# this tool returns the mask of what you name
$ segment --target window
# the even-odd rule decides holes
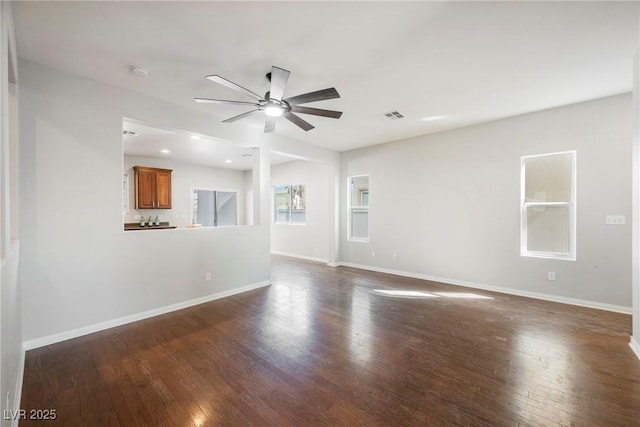
[[[306,220],[305,203],[305,185],[281,185],[279,186],[274,186],[274,221],[277,223],[293,223],[304,224]]]
[[[191,220],[192,224],[198,224],[204,227],[210,227],[233,226],[237,225],[237,192],[233,191],[219,191],[203,189],[192,189],[192,211]]]
[[[576,151],[521,157],[521,256],[576,260],[575,252],[576,184]]]
[[[369,175],[353,176],[349,178],[349,239],[356,241],[368,241],[369,235]]]

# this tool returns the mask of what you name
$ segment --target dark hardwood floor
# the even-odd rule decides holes
[[[630,316],[345,268],[331,268],[315,263],[274,256],[272,286],[27,352],[21,408],[27,411],[56,409],[56,421],[21,420],[20,425],[117,426],[312,426],[316,425],[419,426],[640,426],[640,363],[628,346],[631,326]]]

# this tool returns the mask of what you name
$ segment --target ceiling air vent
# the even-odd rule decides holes
[[[382,120],[396,120],[401,119],[405,117],[403,114],[396,110],[390,112],[379,114],[378,117]]]

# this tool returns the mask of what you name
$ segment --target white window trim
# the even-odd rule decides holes
[[[521,196],[520,200],[521,222],[521,256],[528,257],[576,261],[576,239],[577,205],[576,201],[577,189],[577,170],[576,166],[577,162],[577,153],[574,149],[573,151],[566,151],[525,156],[521,156]],[[567,202],[531,202],[527,203],[525,200],[525,161],[530,158],[556,156],[565,154],[571,154],[571,201]],[[569,206],[570,223],[569,228],[569,253],[560,252],[530,251],[527,250],[527,227],[526,218],[527,208],[536,206]]]
[[[127,215],[130,213],[129,202],[129,193],[130,195],[129,187],[130,189],[129,182],[129,174],[127,173],[123,173],[123,215]]]
[[[371,208],[370,186],[371,188],[370,178],[370,174],[361,174],[359,175],[352,175],[347,178],[347,198],[348,206],[347,217],[348,215],[347,224],[347,240],[352,242],[367,243],[370,241],[371,215],[370,206]],[[351,185],[353,178],[366,177],[369,179],[369,190],[366,191],[369,193],[368,200],[368,206],[352,206],[352,196],[351,192],[352,190]],[[368,213],[367,230],[367,238],[352,237],[351,231],[352,225],[352,216],[351,214],[354,209],[360,209]]]

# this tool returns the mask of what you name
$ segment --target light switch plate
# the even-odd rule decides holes
[[[626,219],[624,215],[607,215],[605,218],[605,224],[610,225],[625,225]]]

